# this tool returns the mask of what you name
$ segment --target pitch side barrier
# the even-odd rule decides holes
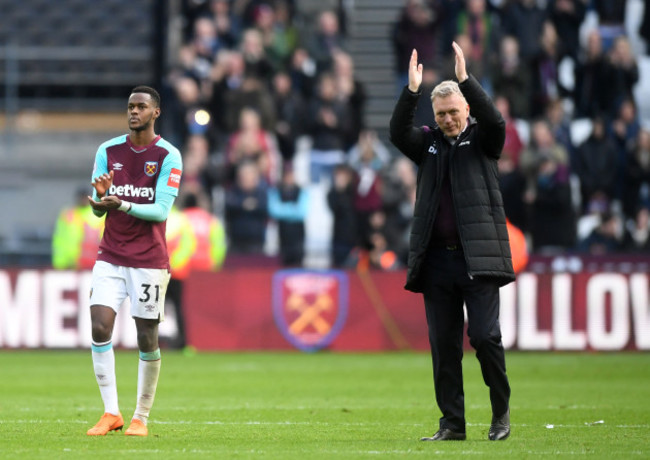
[[[429,350],[422,297],[404,290],[405,271],[383,272],[379,271],[278,269],[273,267],[245,268],[238,267],[215,273],[195,272],[185,282],[183,303],[188,343],[200,350],[300,350],[309,352],[319,350],[348,351]],[[550,258],[532,257],[527,270],[519,275],[517,281],[502,288],[500,321],[504,345],[507,349],[588,351],[650,350],[650,258]],[[0,348],[88,348],[90,344],[89,304],[90,272],[0,269]],[[118,316],[113,342],[119,347],[135,348],[137,344],[133,322],[125,305]],[[161,337],[172,336],[177,332],[173,305],[166,305],[166,322],[161,324]]]

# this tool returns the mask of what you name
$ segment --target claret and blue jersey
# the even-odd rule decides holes
[[[113,184],[107,193],[134,204],[128,213],[115,210],[107,213],[105,230],[98,254],[98,259],[117,265],[140,268],[169,268],[169,264],[165,238],[165,221],[175,198],[178,194],[182,170],[182,162],[180,152],[172,145],[158,135],[152,143],[146,146],[135,146],[131,143],[128,135],[122,135],[103,143],[97,150],[92,178],[114,171]]]

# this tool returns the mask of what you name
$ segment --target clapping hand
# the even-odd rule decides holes
[[[94,209],[105,212],[111,209],[116,209],[120,206],[121,202],[119,198],[112,196],[105,196],[112,184],[114,173],[115,172],[111,171],[107,174],[103,174],[93,179],[91,183],[100,199],[99,201],[95,201],[91,196],[88,196],[89,202]]]
[[[464,55],[464,54],[460,46],[454,41],[452,44],[455,54],[455,73],[459,83],[465,81],[468,77]]]
[[[109,173],[98,176],[92,180],[91,184],[95,188],[97,195],[100,199],[105,196],[105,195],[110,188],[111,187],[114,175],[114,171],[111,170]]]
[[[409,80],[408,87],[411,92],[417,92],[422,82],[423,65],[418,63],[418,57],[417,50],[413,49],[410,60],[409,67],[409,74],[408,72]]]

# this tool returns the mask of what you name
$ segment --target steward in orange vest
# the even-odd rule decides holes
[[[97,255],[104,228],[104,218],[97,218],[93,213],[87,197],[88,191],[80,189],[77,193],[77,202],[75,206],[66,208],[61,211],[56,222],[52,238],[52,268],[59,269],[88,270],[93,268]]]
[[[187,194],[184,201],[183,213],[189,221],[196,243],[196,247],[189,261],[189,269],[200,271],[215,271],[220,269],[224,262],[227,250],[227,244],[225,228],[217,217],[203,208],[199,206],[197,195],[191,194]]]

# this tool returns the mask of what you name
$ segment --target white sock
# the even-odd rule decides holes
[[[116,382],[114,349],[113,351],[112,341],[101,343],[91,343],[93,365],[96,378],[104,405],[104,411],[115,415],[119,414],[118,398]]]
[[[137,418],[146,425],[147,423],[150,411],[153,404],[158,381],[161,363],[160,354],[160,349],[153,352],[147,353],[140,352],[140,357],[138,369],[137,403],[133,419]]]

